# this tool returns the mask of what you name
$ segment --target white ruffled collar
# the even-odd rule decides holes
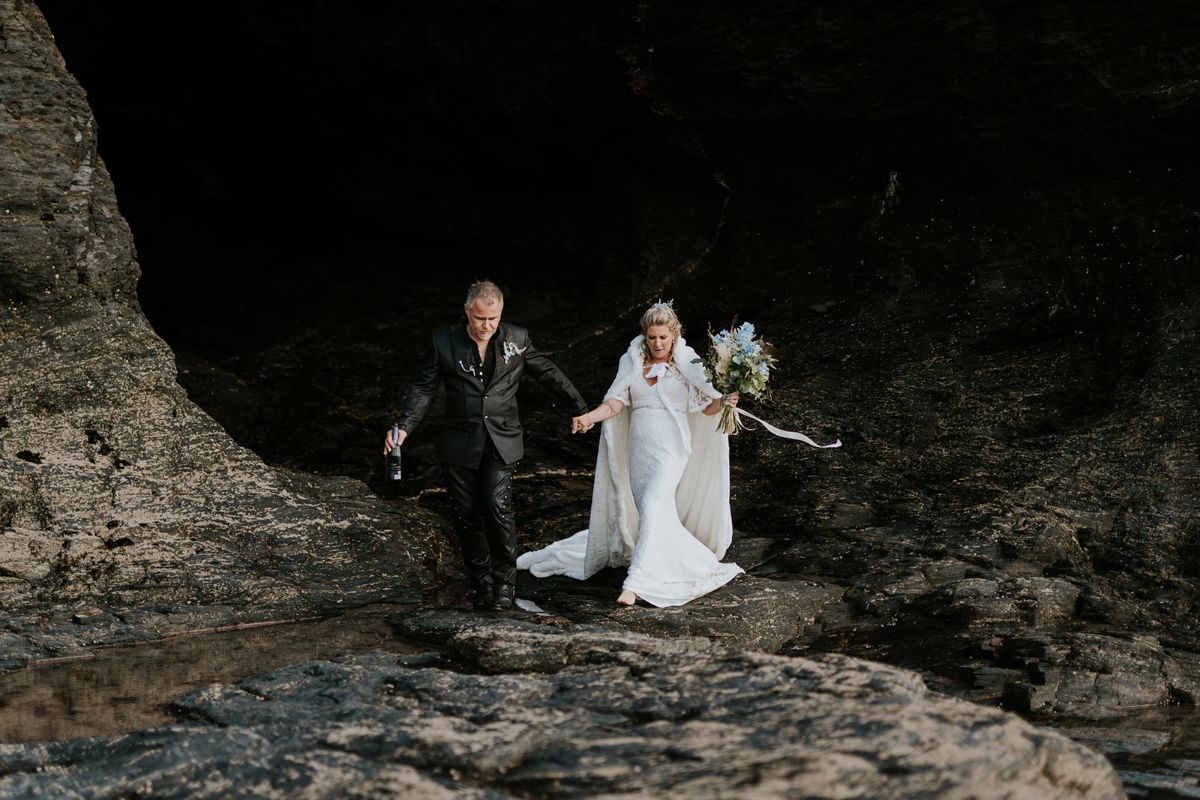
[[[644,373],[644,377],[648,379],[656,379],[664,377],[667,374],[669,365],[666,362],[652,363],[648,370]]]

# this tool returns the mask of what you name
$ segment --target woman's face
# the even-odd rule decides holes
[[[651,356],[652,360],[662,360],[666,359],[672,348],[674,337],[669,327],[665,325],[652,325],[645,330],[645,340]]]

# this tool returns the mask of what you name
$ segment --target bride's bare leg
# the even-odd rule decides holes
[[[626,606],[631,606],[635,604],[637,600],[637,595],[632,591],[625,589],[620,594],[617,599],[618,604]]]

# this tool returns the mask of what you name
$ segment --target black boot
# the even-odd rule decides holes
[[[492,610],[495,606],[495,594],[491,582],[479,582],[473,584],[473,590],[472,607],[476,610]]]
[[[501,584],[496,587],[494,599],[492,606],[493,610],[512,610],[515,606],[515,587],[510,584]]]

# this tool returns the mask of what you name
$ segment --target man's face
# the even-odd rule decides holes
[[[482,344],[488,342],[499,326],[503,306],[502,302],[498,302],[493,298],[477,298],[473,304],[464,306],[467,319],[468,331],[472,339]]]

